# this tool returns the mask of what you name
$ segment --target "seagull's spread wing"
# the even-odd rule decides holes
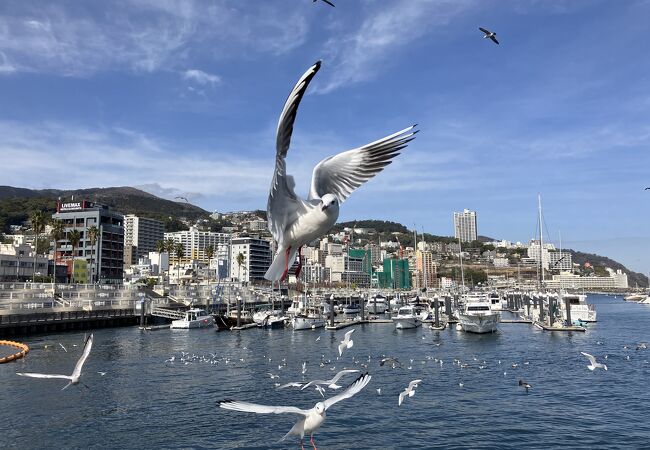
[[[324,2],[333,7],[335,7],[335,6],[331,1],[327,0],[321,0]]]
[[[479,26],[479,30],[486,34],[489,34],[492,33],[488,30],[484,28],[480,27]]]
[[[409,395],[408,394],[407,390],[403,390],[399,395],[398,404],[398,406],[402,406],[401,405],[405,396]]]
[[[72,377],[79,377],[83,366],[90,353],[92,347],[93,339],[93,333],[87,339],[85,343],[84,349],[82,355],[76,364],[73,372]]]
[[[262,414],[280,414],[284,413],[295,414],[306,416],[309,412],[309,410],[303,410],[296,407],[288,406],[268,406],[245,402],[225,400],[218,403],[221,408],[233,410],[237,411],[250,412]]]
[[[336,383],[342,376],[348,373],[355,373],[360,372],[360,370],[350,369],[340,370],[330,381],[330,384]]]
[[[584,352],[581,352],[581,354],[588,358],[592,365],[594,365],[596,364],[596,360],[594,356]]]
[[[354,329],[351,330],[345,333],[345,340],[348,341],[350,340],[352,333],[356,330]]]
[[[303,390],[312,385],[324,385],[331,384],[331,382],[330,381],[322,380],[313,380],[305,384],[301,387],[301,390]]]
[[[323,401],[326,410],[333,405],[343,400],[351,397],[359,392],[367,385],[371,378],[371,374],[365,373],[356,380],[344,391],[335,396],[329,398]]]
[[[380,172],[383,168],[391,163],[393,158],[415,137],[414,125],[405,129],[364,146],[329,157],[321,161],[313,170],[312,181],[309,199],[317,199],[328,193],[335,195],[341,203],[357,188]]]
[[[348,345],[344,342],[346,341],[342,341],[338,346],[339,356],[342,356],[342,352],[347,346]]]
[[[320,68],[320,60],[305,72],[294,87],[286,101],[279,120],[276,139],[276,155],[275,168],[268,200],[267,211],[269,230],[276,241],[280,242],[286,226],[294,221],[298,211],[305,205],[295,194],[293,177],[287,175],[285,158],[289,149],[292,132],[299,104],[310,82]]]
[[[422,380],[418,379],[410,382],[408,386],[408,391],[412,391],[418,384],[422,382]]]
[[[490,36],[490,39],[497,44],[499,44],[499,43],[495,36]]]
[[[66,379],[70,380],[72,378],[71,376],[63,375],[39,374],[41,373],[16,373],[17,375],[35,378],[49,378]]]

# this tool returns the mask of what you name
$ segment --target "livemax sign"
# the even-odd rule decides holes
[[[59,202],[57,205],[57,212],[67,212],[72,211],[83,210],[87,208],[94,206],[91,202],[83,201],[81,202],[71,202],[63,203]]]

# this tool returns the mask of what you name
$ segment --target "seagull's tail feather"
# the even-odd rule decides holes
[[[287,264],[286,254],[286,250],[280,247],[271,265],[265,274],[264,278],[271,281],[280,281],[285,269],[285,266],[291,268],[295,260],[297,252],[297,249],[292,249],[290,253],[289,259]]]
[[[294,426],[277,442],[285,441],[284,440],[291,435],[294,435],[301,436],[301,439],[304,438],[304,419],[300,419]]]

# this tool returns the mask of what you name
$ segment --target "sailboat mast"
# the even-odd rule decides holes
[[[459,246],[459,252],[460,266],[462,283],[463,293],[465,290],[465,282],[463,266],[462,257],[462,246],[460,237],[458,238]]]
[[[543,259],[543,228],[542,215],[541,196],[542,195],[538,194],[538,200],[539,230],[540,234],[539,235],[540,257],[540,287],[543,288],[544,280],[545,282]]]

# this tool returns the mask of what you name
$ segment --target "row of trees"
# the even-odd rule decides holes
[[[49,236],[54,242],[54,261],[55,261],[53,278],[55,279],[56,275],[56,257],[58,250],[59,240],[67,239],[72,246],[72,252],[73,268],[70,282],[74,283],[74,259],[80,242],[82,238],[80,230],[75,229],[66,233],[65,229],[65,225],[62,221],[54,219],[49,221],[42,211],[36,211],[29,217],[30,224],[35,235],[35,245],[33,275],[33,281],[35,281],[36,275],[36,259],[39,253],[39,247],[38,242],[47,225],[51,223],[52,227]],[[86,239],[91,243],[92,251],[90,277],[90,282],[94,283],[94,276],[96,268],[94,262],[95,246],[100,236],[100,232],[97,226],[88,227]],[[44,256],[49,249],[49,244],[43,251]]]

